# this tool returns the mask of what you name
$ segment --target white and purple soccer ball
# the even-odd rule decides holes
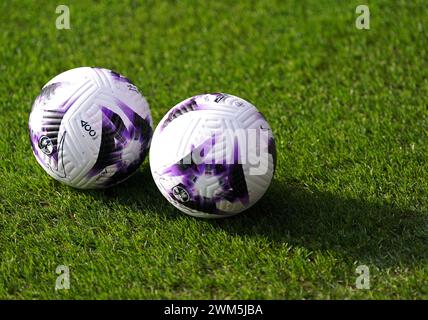
[[[163,118],[154,132],[150,153],[150,166],[155,183],[163,195],[176,207],[185,213],[196,217],[213,218],[232,216],[249,208],[261,198],[269,186],[273,177],[276,159],[276,148],[272,131],[266,120],[256,107],[241,98],[228,94],[216,93],[195,96],[183,101],[171,109]]]
[[[112,186],[126,179],[138,169],[148,151],[153,131],[152,120],[148,103],[135,86],[125,77],[113,71],[101,68],[82,67],[67,71],[55,77],[46,84],[32,106],[29,122],[30,137],[33,152],[38,162],[51,177],[70,186],[83,189],[100,188]]]

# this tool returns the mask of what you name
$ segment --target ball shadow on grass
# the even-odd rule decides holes
[[[378,203],[372,203],[356,199],[346,199],[328,192],[313,191],[309,188],[296,184],[285,184],[274,181],[264,197],[255,205],[247,211],[235,217],[211,222],[217,227],[234,234],[253,236],[264,236],[274,241],[304,247],[310,250],[331,250],[360,263],[371,263],[379,267],[410,266],[428,261],[428,214]]]
[[[158,190],[151,175],[150,169],[148,164],[143,164],[141,168],[126,180],[114,186],[103,189],[93,190],[82,190],[86,193],[89,194],[96,200],[101,202],[107,207],[117,211],[119,205],[122,209],[142,212],[149,211],[151,212],[162,211],[162,207],[168,208],[169,204],[164,198]],[[79,192],[83,192],[80,189]],[[172,209],[168,211],[173,211]]]
[[[234,235],[241,235],[259,237],[265,237],[275,243],[285,243],[306,248],[310,250],[331,250],[360,263],[371,263],[379,267],[409,266],[428,261],[428,214],[381,203],[373,203],[357,199],[347,199],[331,193],[316,191],[296,183],[284,183],[274,180],[269,189],[260,201],[247,211],[231,218],[207,220],[199,220]],[[97,192],[96,197],[107,204],[118,203],[134,209],[143,211],[147,210],[170,219],[184,218],[197,219],[181,213],[166,201],[157,188],[151,176],[149,165],[144,165],[139,171],[126,181],[118,186],[106,189],[101,193]]]

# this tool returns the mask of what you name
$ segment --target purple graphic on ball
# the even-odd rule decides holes
[[[102,115],[102,133],[100,151],[96,162],[89,174],[92,176],[98,175],[105,168],[111,165],[115,165],[117,169],[116,173],[109,179],[109,183],[116,183],[121,181],[131,173],[135,171],[141,164],[147,154],[152,134],[152,130],[149,118],[143,119],[123,102],[116,100],[117,104],[130,120],[131,125],[128,129],[119,115],[106,107],[101,107]],[[124,163],[122,157],[124,151],[133,141],[138,142],[139,148],[139,155],[132,163]]]
[[[173,165],[164,170],[162,176],[179,177],[182,181],[170,191],[170,196],[175,198],[188,208],[197,210],[213,214],[228,214],[217,208],[216,203],[220,201],[225,200],[232,202],[238,201],[244,205],[248,205],[249,200],[247,187],[242,165],[238,163],[237,155],[235,158],[235,163],[230,164],[222,163],[202,163],[198,164],[194,162],[194,153],[199,153],[207,151],[216,143],[214,137],[197,148],[193,148],[192,152]],[[216,177],[219,183],[219,187],[216,193],[211,197],[207,197],[199,195],[195,187],[201,177]],[[236,145],[234,149],[234,154],[238,155],[238,148]],[[182,197],[184,191],[187,196],[184,201]],[[181,191],[177,197],[177,188]]]

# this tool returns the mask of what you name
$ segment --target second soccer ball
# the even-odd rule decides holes
[[[30,138],[33,152],[38,162],[48,174],[57,180],[73,187],[85,189],[109,187],[123,181],[136,171],[144,159],[149,147],[152,134],[152,121],[148,103],[135,86],[127,78],[113,71],[101,68],[82,67],[66,71],[55,77],[45,85],[33,105],[29,120]]]
[[[155,183],[161,192],[175,207],[192,216],[211,218],[230,216],[239,213],[255,204],[263,195],[269,186],[273,176],[276,158],[276,148],[271,128],[261,113],[249,102],[230,94],[217,93],[194,96],[178,104],[166,114],[157,127],[153,136],[150,153],[150,166]]]

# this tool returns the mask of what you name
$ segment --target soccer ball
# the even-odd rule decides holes
[[[149,147],[153,130],[151,115],[148,103],[135,86],[125,77],[113,71],[100,68],[81,67],[67,71],[55,77],[46,84],[32,106],[29,122],[30,138],[33,152],[38,162],[48,174],[57,180],[73,187],[85,189],[109,187],[123,181],[136,171],[144,159]]]
[[[154,132],[150,153],[150,166],[155,183],[163,195],[176,207],[185,213],[196,217],[215,218],[235,215],[250,207],[258,201],[266,191],[273,177],[276,159],[276,149],[272,131],[264,117],[252,104],[238,97],[221,93],[194,96],[173,107],[163,118]]]

